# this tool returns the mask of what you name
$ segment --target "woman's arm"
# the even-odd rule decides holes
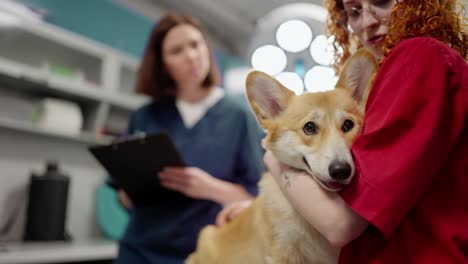
[[[262,161],[263,151],[260,144],[262,135],[253,116],[247,109],[242,109],[236,119],[236,123],[226,124],[239,135],[234,136],[240,140],[234,143],[238,146],[236,152],[236,156],[233,156],[234,168],[229,181],[220,179],[199,168],[193,167],[185,168],[167,167],[159,174],[162,186],[182,193],[193,198],[210,200],[218,203],[224,205],[230,204],[237,201],[252,200],[258,191],[257,183],[264,170]]]
[[[279,163],[272,153],[268,151],[264,156],[264,160],[269,170],[291,203],[306,220],[325,237],[326,237],[333,246],[340,248],[356,238],[368,227],[369,223],[363,218],[354,212],[344,201],[338,193],[324,190],[316,181],[306,174],[294,171],[288,171],[285,166]],[[288,187],[286,187],[284,173],[288,173]]]
[[[227,205],[239,201],[251,200],[255,198],[241,185],[217,179],[219,181],[217,187],[213,188],[213,192],[211,194],[211,200],[223,205]]]
[[[241,185],[233,183],[215,178],[217,182],[213,188],[212,187],[212,192],[208,194],[209,198],[214,201],[218,203],[223,205],[227,205],[238,201],[251,200],[255,198]]]
[[[254,199],[243,186],[219,179],[200,169],[195,167],[184,168],[170,167],[166,167],[159,175],[162,185],[167,188],[180,192],[192,198],[211,200],[224,205],[237,201],[250,199]]]

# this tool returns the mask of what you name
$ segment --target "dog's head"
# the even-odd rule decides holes
[[[363,111],[369,89],[378,66],[373,56],[367,50],[361,50],[351,57],[341,73],[335,90],[325,92],[307,93],[297,96],[272,77],[264,73],[257,71],[249,73],[246,83],[248,100],[260,124],[267,132],[267,136],[263,142],[265,148],[272,151],[280,161],[294,168],[306,171],[326,189],[333,191],[337,191],[350,182],[355,172],[355,168],[350,149],[353,140],[360,134],[363,123]]]

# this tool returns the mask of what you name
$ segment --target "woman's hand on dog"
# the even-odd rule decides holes
[[[225,207],[217,216],[216,222],[217,226],[222,226],[229,222],[233,219],[244,210],[249,207],[253,200],[247,200],[235,202]],[[266,151],[264,158],[264,162],[267,166],[268,170],[278,183],[282,182],[281,181],[281,175],[284,170],[285,165],[281,164],[276,158],[271,151]]]
[[[219,228],[229,222],[248,207],[252,204],[252,200],[243,200],[245,201],[241,201],[235,202],[223,208],[223,209],[217,216],[216,220],[216,224]]]

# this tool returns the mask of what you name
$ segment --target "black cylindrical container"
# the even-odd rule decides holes
[[[70,180],[68,176],[59,171],[58,163],[53,162],[47,162],[46,171],[43,175],[32,174],[30,180],[29,195],[24,241],[55,241],[66,240],[65,230],[68,190]]]

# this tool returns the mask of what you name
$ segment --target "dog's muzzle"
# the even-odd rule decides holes
[[[350,177],[352,173],[352,169],[349,163],[345,162],[333,161],[329,166],[328,168],[329,174],[331,178],[337,181],[342,181],[346,180]]]

